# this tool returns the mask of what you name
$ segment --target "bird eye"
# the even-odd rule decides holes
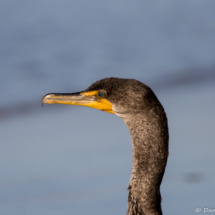
[[[98,95],[98,97],[102,98],[104,95],[104,93],[103,92],[99,92]]]

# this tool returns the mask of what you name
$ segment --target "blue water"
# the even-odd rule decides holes
[[[169,120],[170,134],[170,154],[166,171],[162,185],[162,205],[164,214],[196,214],[195,207],[206,207],[215,208],[214,182],[215,174],[214,167],[215,87],[215,23],[215,1],[170,1],[156,2],[117,0],[103,1],[99,0],[65,1],[50,1],[46,0],[30,1],[1,0],[0,5],[0,161],[0,215],[30,215],[104,214],[125,214],[127,205],[127,187],[130,176],[132,161],[132,151],[129,133],[122,120],[113,115],[95,110],[82,107],[63,106],[58,105],[41,107],[41,97],[50,92],[71,92],[83,90],[93,82],[102,78],[112,76],[137,79],[151,86],[164,106]]]

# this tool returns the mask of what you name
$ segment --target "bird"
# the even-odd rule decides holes
[[[123,119],[130,133],[132,145],[132,161],[133,161],[130,180],[128,187],[128,198],[127,211],[126,215],[162,215],[160,186],[162,181],[166,166],[168,157],[169,134],[167,117],[164,109],[157,97],[150,87],[135,79],[127,79],[112,77],[108,78],[105,78],[95,82],[84,91],[73,93],[50,93],[44,96],[42,100],[42,104],[53,104],[57,103],[71,105],[76,105],[85,106],[101,110],[118,116]]]

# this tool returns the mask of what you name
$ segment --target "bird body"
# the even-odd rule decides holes
[[[164,109],[154,93],[148,86],[136,80],[132,79],[107,78],[96,82],[84,91],[73,94],[48,94],[43,98],[42,103],[47,103],[51,104],[56,103],[79,105],[91,107],[115,114],[123,119],[131,135],[133,152],[133,163],[131,176],[128,188],[128,200],[127,215],[162,215],[161,204],[160,184],[161,184],[165,169],[168,155],[168,140],[169,142],[167,119]]]

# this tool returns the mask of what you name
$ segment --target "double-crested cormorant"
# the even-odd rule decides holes
[[[132,139],[133,155],[133,163],[131,176],[128,188],[129,192],[128,197],[127,215],[162,215],[161,204],[160,186],[163,177],[168,155],[168,131],[167,118],[164,109],[154,93],[148,86],[134,79],[106,78],[93,83],[90,87],[83,91],[78,93],[56,94],[55,93],[47,94],[42,100],[42,104],[45,103],[51,104],[58,103],[72,105],[78,105],[91,107],[117,115],[123,119],[129,130]]]

